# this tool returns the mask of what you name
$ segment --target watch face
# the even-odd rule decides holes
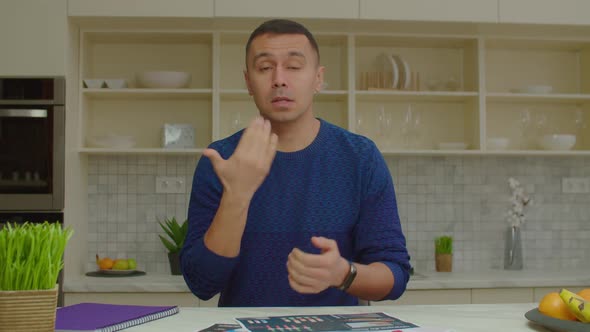
[[[355,265],[351,262],[350,263],[350,268],[349,272],[346,277],[343,283],[339,288],[341,290],[346,291],[350,286],[354,280],[357,274],[357,270]]]

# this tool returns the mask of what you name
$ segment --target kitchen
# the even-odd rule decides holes
[[[523,149],[520,131],[525,107],[530,107],[533,120],[560,124],[563,130],[576,131],[574,115],[579,108],[586,119],[590,117],[587,49],[588,22],[576,16],[553,17],[554,10],[531,15],[523,1],[510,4],[505,1],[453,1],[455,8],[438,11],[399,1],[380,9],[378,1],[339,2],[338,11],[329,6],[300,7],[301,12],[286,12],[268,3],[268,16],[302,17],[317,34],[329,60],[326,93],[319,98],[321,116],[346,128],[356,129],[360,118],[369,123],[367,134],[382,144],[396,187],[399,210],[413,265],[421,277],[411,280],[400,304],[537,302],[547,291],[564,286],[579,289],[590,286],[587,266],[590,235],[588,193],[565,193],[564,178],[584,184],[590,176],[587,127],[578,134],[578,144],[570,151],[548,151],[538,148],[532,140]],[[66,254],[65,302],[69,305],[87,297],[111,301],[174,303],[189,306],[215,306],[215,301],[198,301],[187,289],[181,277],[170,276],[166,252],[157,235],[161,233],[157,221],[167,217],[186,218],[189,185],[181,193],[163,194],[155,192],[158,177],[171,177],[189,184],[200,151],[209,141],[226,136],[240,120],[231,110],[244,108],[243,119],[256,112],[244,91],[240,63],[244,36],[260,19],[242,8],[238,11],[227,1],[205,1],[195,4],[159,5],[153,1],[138,9],[124,2],[72,1],[27,1],[1,14],[2,38],[11,46],[0,68],[0,75],[55,75],[67,77],[66,166],[64,219],[77,230]],[[421,73],[419,91],[372,91],[360,88],[361,73],[380,70],[359,54],[376,57],[382,50],[396,50]],[[144,91],[84,90],[84,78],[125,78],[132,87],[137,71],[154,69],[159,64],[167,70],[187,70],[193,75],[190,90],[157,94]],[[523,271],[504,271],[506,228],[505,213],[510,207],[509,177],[518,178],[535,203],[525,210],[527,220],[522,232]],[[422,146],[403,147],[404,137],[379,138],[377,122],[384,113],[402,121],[410,104],[422,120]],[[85,273],[97,269],[94,260],[96,254],[134,258],[146,277],[118,278],[116,285],[108,278],[82,278]],[[189,122],[195,127],[196,143],[194,150],[169,152],[160,147],[160,127],[167,117],[176,122]],[[454,236],[453,273],[435,273],[433,239],[444,233]],[[126,149],[100,149],[86,142],[90,137],[110,134],[106,129],[137,138],[137,147]],[[510,89],[552,84],[554,91],[547,96],[511,95]],[[9,34],[8,26],[18,26],[19,17],[38,15],[38,27],[24,27],[22,40]],[[461,83],[458,91],[429,91],[427,85],[431,80],[450,81],[451,74]],[[487,147],[489,137],[509,136],[512,143],[508,150],[492,150]],[[527,53],[509,41],[516,36],[540,55],[527,67]],[[464,141],[471,145],[465,150],[439,150],[436,143]],[[419,51],[424,46],[445,63],[428,67],[432,56]],[[136,59],[147,49],[154,51],[154,58]],[[147,118],[143,125],[127,126],[140,116]],[[26,58],[39,51],[41,44],[45,57]],[[572,10],[586,5],[572,0]],[[513,57],[514,65],[504,62],[505,57]],[[441,112],[428,111],[434,104]],[[520,65],[524,74],[514,72]],[[435,71],[440,77],[427,77]]]

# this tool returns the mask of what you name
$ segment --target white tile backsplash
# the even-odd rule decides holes
[[[509,177],[517,178],[534,199],[535,204],[526,210],[527,221],[522,231],[525,269],[559,269],[575,267],[590,260],[590,194],[561,194],[561,177],[590,177],[590,159],[583,157],[516,157],[476,156],[428,157],[400,156],[386,158],[395,184],[399,212],[411,257],[411,261],[417,271],[434,271],[433,238],[443,234],[453,235],[455,239],[454,271],[467,271],[491,268],[503,268],[504,236],[507,225],[503,217],[509,206],[510,189],[507,182]],[[88,270],[95,270],[94,255],[137,258],[139,268],[148,272],[169,273],[167,253],[158,236],[163,233],[156,221],[172,215],[183,221],[186,217],[194,168],[198,159],[190,156],[131,156],[90,156],[88,167]],[[156,176],[181,176],[187,183],[187,192],[183,194],[155,194],[155,180]]]

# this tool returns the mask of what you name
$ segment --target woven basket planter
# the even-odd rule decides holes
[[[54,289],[46,290],[16,291],[0,291],[0,332],[42,331],[54,332],[57,301],[58,289],[57,285]]]

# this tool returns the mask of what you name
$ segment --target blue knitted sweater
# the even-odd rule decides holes
[[[206,301],[221,291],[219,306],[296,306],[357,305],[358,299],[333,287],[318,294],[300,294],[289,287],[286,265],[287,256],[295,246],[306,252],[320,253],[311,243],[311,236],[322,236],[336,240],[341,254],[344,258],[364,264],[383,261],[391,270],[395,279],[394,287],[384,299],[396,299],[404,292],[409,276],[409,257],[399,220],[393,184],[386,164],[373,142],[362,136],[356,135],[320,119],[320,130],[315,140],[303,150],[289,153],[277,152],[268,176],[252,198],[242,239],[240,252],[237,257],[229,258],[215,254],[204,245],[203,238],[217,211],[223,189],[208,157],[201,158],[196,167],[188,211],[189,230],[181,256],[181,267],[186,283],[195,295]],[[210,144],[225,160],[231,156],[238,143],[243,130],[232,136]]]

